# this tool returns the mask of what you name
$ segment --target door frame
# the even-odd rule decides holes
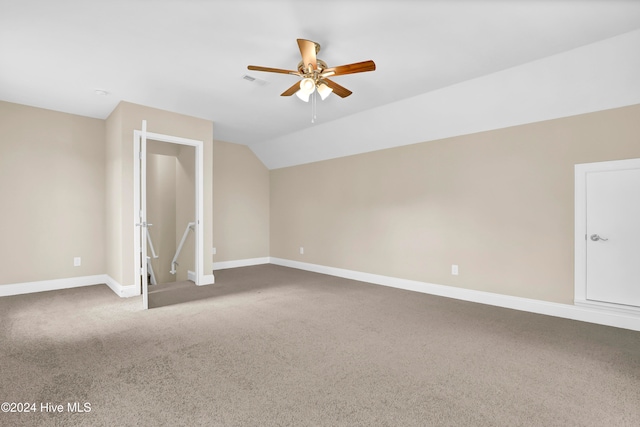
[[[574,304],[577,305],[617,312],[640,314],[640,309],[636,309],[630,306],[622,306],[615,304],[590,300],[587,299],[587,223],[586,219],[587,211],[587,175],[594,172],[617,171],[632,169],[640,169],[640,159],[627,159],[592,163],[576,164],[574,167],[575,179],[574,183],[575,187],[574,229]]]
[[[146,143],[144,152],[141,148],[141,139],[152,140],[176,144],[191,146],[195,147],[195,219],[196,225],[195,230],[196,246],[195,251],[196,255],[195,264],[195,284],[199,286],[213,283],[210,276],[204,274],[204,179],[204,141],[155,133],[146,131],[146,127],[143,122],[143,130],[134,130],[134,143],[133,200],[134,254],[134,284],[138,289],[143,283],[140,272],[144,272],[146,264],[142,262],[141,254],[143,249],[140,231],[136,225],[146,220],[146,214],[142,210],[141,196],[142,198],[141,184],[147,180],[141,180],[141,161],[146,161]],[[143,288],[143,300],[144,308],[148,308],[146,290]],[[145,214],[145,218],[141,218]]]

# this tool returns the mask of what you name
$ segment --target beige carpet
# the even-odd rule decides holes
[[[106,285],[0,298],[0,402],[36,402],[36,413],[0,413],[0,426],[78,425],[95,426],[137,425],[142,426],[492,426],[640,426],[640,333],[636,332],[503,309],[372,285],[271,265],[217,271],[216,284],[205,288],[181,283],[155,289],[149,298],[155,309],[141,311],[141,297],[120,300]],[[42,403],[63,404],[64,413],[41,412]],[[90,404],[90,412],[69,413],[68,403]]]

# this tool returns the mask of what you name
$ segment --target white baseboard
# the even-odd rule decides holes
[[[110,276],[105,274],[105,282],[112,290],[117,295],[124,298],[127,298],[141,295],[141,290],[139,286],[133,285],[128,285],[126,286],[122,285]]]
[[[215,283],[215,278],[213,274],[209,274],[211,275],[206,275],[202,276],[202,281],[199,285],[199,286],[210,285]]]
[[[540,314],[599,324],[638,331],[640,331],[640,315],[629,313],[609,311],[602,309],[549,302],[467,289],[391,277],[295,261],[271,257],[269,261],[273,264],[315,272],[375,284],[440,296],[501,307]]]
[[[418,292],[523,311],[627,329],[640,331],[640,315],[631,311],[611,310],[606,307],[594,307],[556,303],[454,287],[361,272],[272,257],[266,257],[214,263],[214,270],[259,265],[268,263],[380,285]],[[0,297],[94,285],[107,284],[119,297],[133,297],[141,294],[139,287],[132,285],[124,286],[106,274],[98,275],[0,285]],[[203,284],[213,284],[215,279],[213,274],[205,275]]]
[[[196,280],[196,273],[192,271],[188,270],[187,272],[188,280],[194,282],[195,284]]]
[[[609,303],[589,300],[583,299],[574,299],[574,303],[576,306],[583,307],[591,309],[598,311],[617,312],[623,314],[628,314],[638,316],[640,316],[640,307],[626,306],[618,304]]]
[[[107,283],[108,275],[94,275],[92,276],[86,276],[70,278],[18,283],[12,284],[0,285],[0,297],[56,290],[95,285]]]
[[[260,258],[256,258],[236,260],[231,261],[215,262],[213,264],[213,271],[224,269],[251,266],[265,264],[270,264],[270,257],[262,257]]]

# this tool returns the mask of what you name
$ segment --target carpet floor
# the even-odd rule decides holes
[[[122,300],[104,285],[0,298],[0,400],[23,412],[0,412],[0,425],[18,426],[436,426],[640,426],[640,333],[631,331],[488,306],[363,283],[272,265],[264,265],[217,271],[215,285],[200,287],[187,283],[159,285],[150,292],[150,310],[142,310],[141,296]]]

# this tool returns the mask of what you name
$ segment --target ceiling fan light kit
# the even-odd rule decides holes
[[[310,95],[315,89],[316,84],[312,78],[306,77],[299,82],[300,90],[297,92],[302,92],[303,94]]]
[[[310,94],[310,93],[303,92],[302,90],[298,90],[295,94],[301,100],[305,102],[309,102]]]
[[[315,91],[319,94],[322,100],[326,99],[332,92],[342,98],[348,97],[352,92],[340,85],[328,79],[328,77],[372,71],[376,69],[375,63],[371,60],[329,68],[325,62],[317,58],[320,48],[320,44],[306,39],[297,39],[298,46],[303,60],[298,65],[296,71],[276,68],[248,65],[249,70],[295,75],[301,78],[300,82],[295,84],[281,94],[281,96],[290,96],[295,93],[298,98],[305,102],[309,102],[309,99],[312,94],[315,102]],[[312,121],[313,122],[315,118],[315,106],[314,104]]]
[[[328,86],[323,82],[320,82],[317,87],[318,94],[320,95],[322,100],[326,99],[333,91],[333,89]]]

